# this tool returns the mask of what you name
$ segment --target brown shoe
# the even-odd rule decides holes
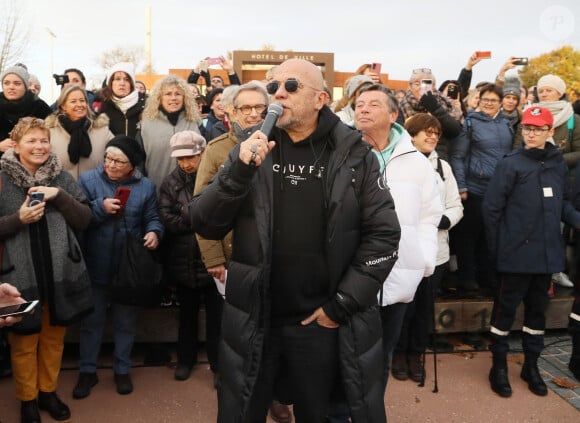
[[[419,383],[422,382],[425,376],[425,370],[422,361],[422,355],[418,354],[408,354],[408,364],[409,368],[408,373],[410,378],[414,381]]]
[[[391,372],[394,378],[398,380],[407,380],[409,375],[408,365],[407,360],[407,354],[400,352],[395,352],[393,355],[391,367]]]
[[[292,413],[287,405],[283,404],[276,400],[273,400],[269,408],[270,417],[275,421],[279,423],[292,423]]]

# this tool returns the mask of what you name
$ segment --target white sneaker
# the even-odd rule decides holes
[[[570,288],[574,287],[573,283],[568,277],[565,273],[561,272],[557,273],[552,274],[552,280],[554,283],[559,285],[563,287]]]

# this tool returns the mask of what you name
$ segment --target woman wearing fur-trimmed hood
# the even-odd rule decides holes
[[[64,170],[69,173],[77,180],[82,173],[95,168],[104,161],[105,147],[107,143],[114,135],[109,129],[109,119],[105,113],[95,117],[88,105],[88,100],[86,92],[83,88],[77,85],[65,87],[57,101],[57,110],[46,119],[46,126],[50,129],[52,150],[60,158]]]

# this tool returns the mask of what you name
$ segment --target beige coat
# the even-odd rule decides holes
[[[205,189],[210,181],[219,170],[227,158],[230,151],[237,145],[238,141],[233,133],[229,132],[214,139],[209,142],[203,154],[201,162],[197,173],[194,194],[197,194]],[[231,255],[232,247],[232,232],[230,232],[221,240],[208,240],[196,234],[196,236],[204,265],[208,268],[222,264],[226,265]]]
[[[75,180],[78,180],[79,176],[86,171],[94,169],[99,165],[104,162],[105,147],[108,141],[114,137],[108,126],[109,122],[109,118],[104,114],[99,115],[92,123],[88,131],[92,147],[92,151],[89,157],[81,157],[77,164],[71,163],[68,153],[68,145],[70,141],[70,135],[61,125],[55,113],[46,118],[46,126],[50,129],[51,141],[51,149],[59,158],[63,165],[63,169],[72,175]]]

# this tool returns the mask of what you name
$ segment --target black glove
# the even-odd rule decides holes
[[[438,225],[438,229],[449,229],[451,225],[451,223],[448,217],[444,215],[442,215],[441,219]]]
[[[436,110],[439,106],[439,104],[437,98],[433,93],[429,92],[428,92],[422,96],[419,102],[419,105],[429,112],[432,112]]]

